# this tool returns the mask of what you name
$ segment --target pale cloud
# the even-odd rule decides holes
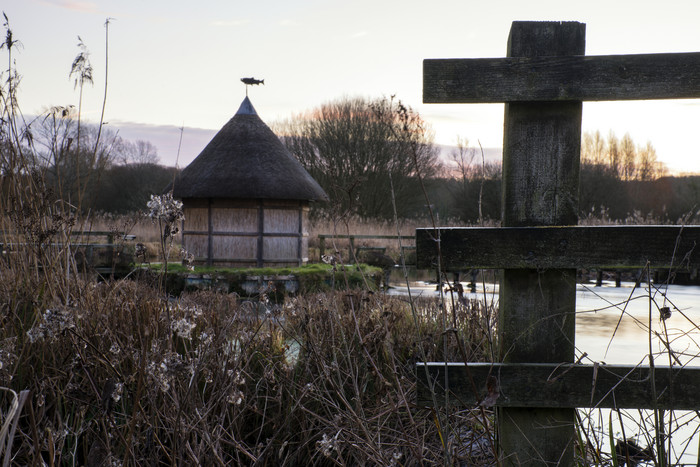
[[[99,11],[96,4],[93,2],[88,1],[70,0],[40,0],[40,4],[41,3],[64,9],[86,13],[96,13]]]
[[[287,19],[289,18],[281,20],[280,20],[278,24],[281,26],[287,27],[290,26],[294,26],[298,25],[298,22],[292,19]]]
[[[364,30],[354,33],[351,37],[354,38],[359,38],[367,36],[369,34],[368,31]]]
[[[190,127],[180,127],[176,125],[140,123],[113,119],[109,126],[118,130],[121,137],[131,141],[141,140],[148,141],[157,147],[161,165],[185,167],[197,156],[219,130]],[[179,139],[182,131],[182,140]]]

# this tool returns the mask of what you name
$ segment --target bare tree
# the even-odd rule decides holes
[[[610,168],[610,171],[614,177],[619,178],[621,170],[621,156],[620,143],[614,132],[611,129],[608,135],[607,144],[608,164]]]
[[[453,204],[453,212],[461,219],[466,222],[475,222],[482,223],[485,218],[498,218],[500,214],[500,189],[501,167],[500,163],[486,162],[483,157],[483,152],[474,147],[469,147],[469,141],[465,138],[458,137],[455,149],[451,152],[450,157],[457,167],[449,176],[454,182],[448,185]]]
[[[476,175],[479,170],[475,163],[475,161],[477,154],[475,147],[469,147],[469,140],[458,136],[455,149],[450,153],[450,157],[455,164],[457,169],[457,173],[461,180],[468,180]]]
[[[620,144],[622,164],[623,169],[622,174],[622,178],[625,180],[631,180],[636,178],[636,158],[637,158],[635,145],[629,133],[626,133],[623,137]]]
[[[101,132],[97,125],[78,124],[74,108],[70,106],[54,106],[31,124],[37,156],[37,167],[46,173],[46,181],[62,199],[79,206],[83,193],[90,193],[99,182],[104,170],[112,164],[115,152],[115,145],[120,144],[120,138],[115,131],[103,129],[99,140],[97,134]]]
[[[637,178],[642,181],[648,181],[653,180],[661,176],[665,173],[665,167],[658,160],[657,153],[651,142],[647,142],[645,146],[639,148],[637,152],[638,156],[637,168]]]
[[[420,172],[423,177],[433,177],[439,169],[438,152],[434,145],[432,132],[416,112],[391,99],[346,98],[324,104],[317,108],[295,116],[274,126],[288,148],[331,197],[332,208],[335,212],[352,213],[365,217],[391,218],[393,212],[391,202],[391,185],[392,181],[399,215],[407,215],[424,203],[415,177]]]
[[[115,147],[115,162],[123,165],[130,164],[159,164],[158,148],[149,141],[141,140],[131,141],[120,138],[118,143]]]

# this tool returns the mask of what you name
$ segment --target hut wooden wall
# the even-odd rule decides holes
[[[184,248],[195,256],[196,260],[195,264],[203,264],[233,267],[292,266],[300,265],[308,261],[308,202],[284,200],[254,200],[184,199],[183,203],[185,218],[183,225],[183,238]]]
[[[183,247],[197,259],[208,257],[208,204],[206,200],[188,200],[188,202],[183,202],[183,209],[185,217],[182,228],[183,236]]]

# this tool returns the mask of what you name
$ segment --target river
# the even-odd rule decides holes
[[[602,362],[614,364],[648,365],[650,352],[654,357],[655,364],[668,366],[671,362],[700,368],[700,286],[660,286],[643,284],[639,287],[623,282],[619,288],[605,281],[601,287],[577,284],[576,314],[576,355],[583,363]],[[670,414],[666,413],[667,433],[672,432],[672,441],[669,445],[673,465],[698,465],[698,453],[700,441],[698,434],[700,420],[696,412],[673,411],[674,420],[669,422]],[[626,438],[634,437],[639,445],[646,446],[653,440],[653,411],[623,411],[624,431]],[[590,419],[595,426],[588,429],[595,431],[604,449],[609,451],[607,432],[610,416],[610,410],[581,410],[582,417]],[[480,293],[466,295],[470,297],[497,301],[498,285],[488,284],[479,285]],[[410,285],[412,294],[422,296],[439,296],[434,284],[416,282]],[[612,414],[612,424],[615,438],[622,438],[622,427],[617,413]],[[408,292],[405,285],[396,285],[391,293],[405,296]]]

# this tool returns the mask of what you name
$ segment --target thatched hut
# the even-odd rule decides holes
[[[198,156],[182,172],[175,182],[173,195],[182,200],[185,217],[182,230],[184,248],[195,257],[195,264],[217,265],[233,267],[294,266],[304,264],[308,259],[308,210],[310,201],[327,199],[325,192],[292,155],[267,125],[260,119],[247,96],[237,112],[215,136]]]

